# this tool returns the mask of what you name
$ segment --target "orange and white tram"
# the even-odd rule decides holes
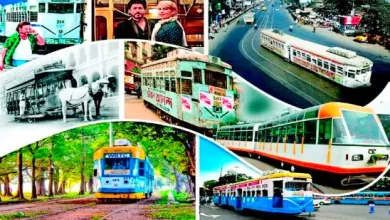
[[[315,43],[297,38],[286,34],[276,30],[266,29],[261,31],[260,43],[264,47],[281,56],[290,62],[299,65],[320,75],[346,87],[355,88],[365,86],[371,86],[370,81],[372,72],[373,62],[366,58],[357,55],[356,52],[337,47],[328,47]]]
[[[280,161],[282,166],[291,165],[292,172],[297,167],[302,167],[312,170],[320,171],[340,178],[342,186],[362,184],[364,178],[369,179],[382,173],[388,165],[390,152],[389,143],[379,118],[371,109],[350,104],[333,102],[316,106],[261,123],[247,124],[219,127],[216,136],[217,141],[232,151],[248,153]]]

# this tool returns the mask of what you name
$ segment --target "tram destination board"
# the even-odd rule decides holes
[[[105,158],[130,158],[132,157],[130,153],[112,153],[108,154],[105,154]]]

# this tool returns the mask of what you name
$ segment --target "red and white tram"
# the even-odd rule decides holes
[[[328,47],[308,41],[297,38],[275,30],[267,29],[261,31],[261,38],[260,42],[262,46],[281,56],[290,62],[297,64],[318,74],[342,85],[347,87],[354,88],[370,85],[371,73],[373,62],[366,58],[357,55],[355,52],[337,47]]]

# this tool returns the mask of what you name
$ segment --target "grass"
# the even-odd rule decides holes
[[[39,215],[48,214],[48,212],[39,211],[37,212],[26,213],[20,212],[8,214],[0,214],[0,220],[12,220],[18,218],[29,218],[34,217]]]
[[[148,207],[150,214],[149,214],[152,219],[165,219],[184,220],[195,220],[195,207],[190,204],[183,204],[165,205],[161,204],[163,205],[152,205]]]
[[[195,219],[195,206],[192,206],[192,204],[188,204],[187,197],[189,196],[185,193],[177,193],[173,189],[172,194],[174,198],[180,204],[168,204],[168,195],[170,190],[160,192],[161,200],[156,201],[156,205],[152,205],[148,207],[148,211],[149,215],[152,219],[163,219],[186,220],[190,220]]]
[[[46,201],[52,199],[63,198],[67,198],[71,199],[72,198],[79,198],[86,197],[90,195],[89,193],[85,193],[84,195],[78,195],[78,192],[71,192],[66,194],[60,195],[54,195],[53,197],[43,196],[38,196],[36,200],[33,201]],[[1,196],[1,200],[0,204],[4,204],[11,203],[20,202],[19,200],[14,198],[10,197]],[[24,196],[27,201],[32,201],[31,198],[31,193],[24,193]],[[13,194],[16,195],[16,193]]]

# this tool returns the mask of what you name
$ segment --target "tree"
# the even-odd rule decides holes
[[[157,44],[152,46],[152,53],[151,60],[154,61],[162,59],[167,57],[167,53],[176,49],[176,48],[164,45],[161,45]]]

